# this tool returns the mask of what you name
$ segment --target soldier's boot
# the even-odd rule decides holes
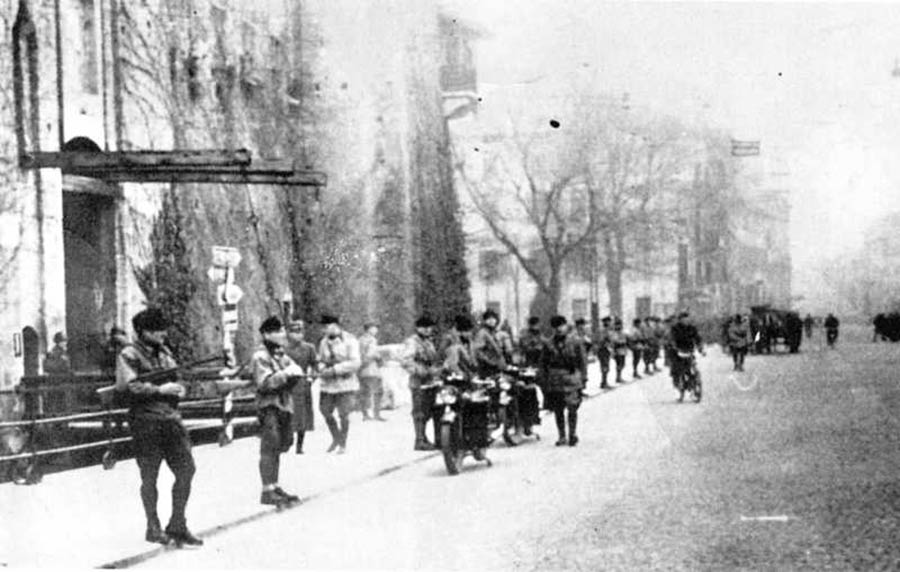
[[[559,438],[555,446],[563,446],[567,444],[566,433],[566,425],[564,415],[564,409],[554,410],[555,419]]]
[[[569,440],[568,442],[569,446],[576,446],[579,440],[577,436],[577,423],[578,415],[577,408],[571,407],[568,410],[568,418]]]
[[[414,450],[417,451],[430,451],[435,450],[435,446],[427,440],[425,433],[425,420],[414,420],[415,437]]]
[[[171,539],[162,529],[159,518],[150,516],[148,520],[145,538],[146,541],[166,545],[170,543]]]
[[[373,419],[377,421],[387,421],[381,414],[381,407],[382,395],[376,395],[376,396],[373,402]]]
[[[297,435],[295,449],[295,453],[299,455],[304,453],[303,449],[303,445],[305,436],[305,431],[297,431]]]

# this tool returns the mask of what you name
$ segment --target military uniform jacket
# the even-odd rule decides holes
[[[626,335],[621,331],[613,330],[609,332],[610,345],[615,356],[626,356],[629,348],[629,341]]]
[[[629,348],[635,351],[643,351],[646,347],[646,342],[643,331],[639,328],[633,328],[626,336]]]
[[[359,371],[359,377],[364,378],[380,378],[381,374],[380,369],[382,360],[379,353],[377,339],[373,336],[367,333],[362,335],[359,339],[360,352],[361,358],[361,367]]]
[[[472,343],[472,351],[478,374],[483,377],[494,375],[503,371],[508,365],[505,359],[503,350],[499,342],[493,333],[487,328],[483,327],[478,330]]]
[[[608,359],[612,352],[610,334],[610,329],[602,327],[599,330],[594,342],[594,348],[598,356],[602,359]]]
[[[354,392],[359,390],[359,384],[357,373],[361,365],[359,342],[355,337],[346,332],[342,332],[334,340],[326,336],[320,342],[318,353],[318,358],[323,367],[321,378],[321,392],[334,394],[339,393]]]
[[[176,372],[146,380],[137,380],[138,376],[146,376],[153,373],[176,368],[177,364],[170,351],[164,346],[154,348],[139,340],[122,348],[117,359],[116,374],[116,389],[127,393],[130,398],[130,409],[133,416],[152,419],[181,419],[176,407],[179,400],[177,396],[163,395],[159,393],[159,386],[165,383],[177,381],[178,377]]]
[[[471,346],[469,341],[465,339],[456,331],[452,331],[446,335],[442,344],[443,366],[444,369],[452,372],[461,374],[467,377],[474,375],[475,371],[475,364],[471,355]]]
[[[438,373],[444,363],[432,339],[415,334],[405,340],[401,363],[404,368],[409,374],[409,389],[416,389],[431,382]]]
[[[539,367],[542,353],[547,340],[538,332],[533,332],[525,328],[519,336],[518,352],[523,365],[527,367]]]
[[[271,407],[292,414],[294,410],[292,391],[299,378],[287,375],[283,370],[296,363],[280,348],[271,351],[264,346],[255,351],[251,359],[251,369],[257,396],[256,403],[258,411]]]
[[[571,333],[563,337],[556,335],[549,339],[545,345],[542,354],[541,367],[547,391],[581,391],[582,381],[587,379],[587,361],[582,340],[575,334]]]
[[[728,328],[728,342],[731,347],[741,349],[747,347],[750,342],[750,332],[749,327],[745,322],[739,324],[733,321]]]

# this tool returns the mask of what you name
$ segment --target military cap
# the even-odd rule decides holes
[[[161,310],[157,308],[147,308],[136,314],[132,319],[132,324],[133,328],[136,332],[147,331],[162,331],[170,328],[170,323]]]
[[[424,315],[418,318],[415,323],[415,327],[417,328],[432,327],[436,325],[435,321],[430,316]]]
[[[550,318],[550,326],[553,328],[557,328],[561,326],[566,324],[568,322],[564,316],[557,315]]]
[[[259,333],[264,334],[278,331],[283,328],[283,324],[281,320],[276,316],[270,316],[264,320],[261,324],[259,328]]]

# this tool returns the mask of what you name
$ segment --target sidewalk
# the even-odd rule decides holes
[[[0,485],[0,567],[95,567],[102,566],[123,567],[142,561],[170,548],[149,544],[143,540],[145,524],[139,494],[140,481],[135,461],[120,461],[112,471],[105,471],[98,466],[49,475],[35,486]],[[352,415],[347,454],[341,456],[324,453],[331,439],[321,417],[316,418],[316,431],[306,434],[305,455],[295,455],[292,451],[282,456],[281,485],[306,501],[377,477],[414,463],[427,462],[439,463],[438,454],[412,451],[413,435],[408,405],[397,409],[385,412],[389,422],[361,422],[359,414]],[[189,527],[201,537],[272,515],[276,509],[259,505],[258,442],[257,438],[245,438],[220,449],[216,444],[194,447],[197,469],[188,510]],[[158,484],[160,515],[164,525],[170,513],[172,476],[167,468],[162,468]],[[595,362],[590,371],[589,396],[599,395],[599,371]]]

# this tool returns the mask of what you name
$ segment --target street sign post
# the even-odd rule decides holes
[[[213,267],[214,266],[229,268],[234,268],[238,266],[242,258],[240,252],[237,248],[224,246],[212,246]]]

